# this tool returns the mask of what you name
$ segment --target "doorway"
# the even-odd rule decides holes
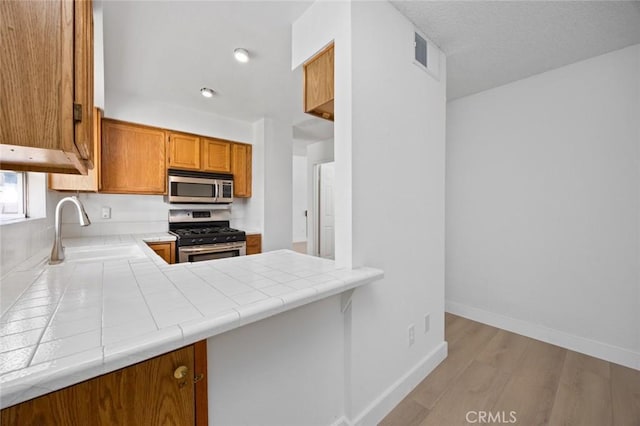
[[[319,163],[314,166],[314,205],[312,217],[314,220],[314,230],[315,234],[314,243],[313,254],[320,257],[331,259],[335,259],[335,239],[334,216],[334,186],[335,162]]]
[[[300,140],[294,139],[292,173],[292,247],[294,251],[315,256],[321,256],[333,259],[335,255],[334,206],[333,192],[334,186],[334,153],[333,138],[318,141]]]

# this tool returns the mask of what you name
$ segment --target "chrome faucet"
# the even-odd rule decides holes
[[[61,263],[64,259],[64,247],[62,246],[61,231],[61,215],[63,206],[66,202],[70,202],[75,205],[78,212],[80,226],[89,226],[91,223],[80,200],[75,196],[70,196],[62,199],[57,204],[55,212],[55,237],[50,259],[48,264],[53,265]]]

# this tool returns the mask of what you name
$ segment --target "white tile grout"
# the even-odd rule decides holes
[[[53,341],[71,339],[85,352],[99,358],[86,360],[86,369],[73,376],[87,379],[149,353],[180,348],[195,335],[205,338],[335,294],[382,276],[382,271],[367,268],[352,271],[336,268],[334,262],[284,250],[248,257],[224,259],[194,264],[167,265],[156,259],[150,250],[144,250],[146,257],[132,260],[73,264],[60,267],[50,267],[34,263],[33,270],[41,269],[30,278],[29,282],[3,314],[3,320],[21,301],[25,312],[33,307],[46,311],[49,305],[55,305],[48,314],[45,326],[40,329],[36,348],[30,352],[23,374],[29,384],[37,378],[38,387],[46,388],[48,382],[53,386],[60,380],[59,371],[73,355],[49,345],[53,355],[39,355],[41,362],[56,362],[58,377],[54,378],[41,368],[30,368],[47,332],[47,344]],[[126,326],[126,322],[114,322],[105,315],[121,305],[122,319],[141,314],[136,326],[142,334],[137,338],[105,339],[105,329]],[[0,376],[3,387],[2,405],[7,400],[17,401],[15,393],[35,395],[38,390],[32,387],[25,391],[24,383],[10,378],[21,376],[19,369]],[[140,236],[74,238],[73,246],[129,243],[145,246]],[[54,319],[80,312],[84,309],[93,317],[99,318],[100,329],[78,333],[78,319],[58,322]],[[98,338],[99,346],[87,350],[83,337]],[[10,279],[2,281],[3,288],[12,284]],[[156,330],[144,331],[146,322]],[[34,302],[27,295],[43,299]],[[14,279],[30,277],[27,273]],[[55,302],[42,305],[47,299]],[[98,312],[90,314],[95,306]]]

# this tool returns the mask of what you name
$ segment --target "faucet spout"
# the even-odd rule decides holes
[[[62,246],[61,229],[61,215],[64,204],[68,202],[72,203],[77,209],[80,226],[88,226],[91,222],[80,200],[76,196],[64,197],[59,201],[56,207],[54,222],[55,236],[49,264],[52,265],[61,263],[64,259],[64,247]]]

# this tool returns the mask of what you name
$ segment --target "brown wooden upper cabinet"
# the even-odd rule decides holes
[[[252,146],[248,144],[237,143],[225,140],[193,135],[181,134],[169,131],[168,159],[168,168],[194,170],[206,172],[231,173],[234,178],[234,198],[252,197]]]
[[[201,168],[201,138],[197,136],[193,135],[170,132],[168,134],[169,139],[168,144],[169,148],[168,161],[169,168],[186,169],[193,169],[197,170]]]
[[[231,152],[232,142],[228,141],[188,134],[172,132],[168,132],[168,167],[174,169],[179,169],[196,170],[209,172],[231,173]]]
[[[304,112],[332,121],[334,120],[334,44],[332,43],[304,64],[303,93],[304,91]]]
[[[88,175],[77,175],[49,173],[49,188],[53,190],[64,191],[98,192],[100,189],[100,172],[101,164],[100,160],[101,132],[102,111],[98,108],[94,108],[93,114],[94,126],[93,124],[94,135],[93,139],[94,167],[88,171]]]
[[[230,142],[216,139],[204,138],[202,145],[203,155],[202,170],[209,172],[216,172],[231,173],[231,149],[232,143]]]
[[[244,144],[233,144],[231,157],[232,159],[231,167],[234,178],[234,197],[244,198],[252,196],[252,146]]]
[[[0,38],[2,42],[0,58],[2,100],[0,107],[0,168],[5,169],[80,174],[85,174],[93,165],[93,31],[92,4],[90,0],[79,0],[73,1],[55,0],[39,2],[23,1],[0,1]]]
[[[102,187],[101,192],[112,193],[151,194],[166,194],[167,176],[166,171],[167,167],[165,142],[166,132],[162,129],[109,119],[103,119],[102,123],[101,166],[101,177]]]

